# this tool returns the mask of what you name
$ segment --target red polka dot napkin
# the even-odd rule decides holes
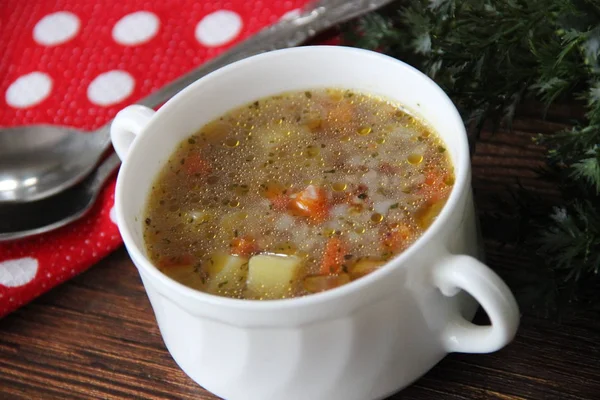
[[[77,1],[45,0],[34,1],[1,0],[0,8],[0,127],[44,123],[73,126],[87,130],[98,128],[109,121],[119,110],[222,52],[229,47],[305,4],[308,0],[229,0],[176,0],[160,2],[137,0],[81,0]],[[91,266],[123,243],[115,224],[113,208],[115,183],[113,178],[106,186],[92,211],[83,219],[61,229],[41,236],[0,244],[0,318],[8,313]]]

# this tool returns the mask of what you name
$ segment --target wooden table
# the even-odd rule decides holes
[[[121,249],[86,272],[0,321],[0,399],[9,399],[212,399],[216,398],[198,386],[177,367],[164,346],[151,309],[136,270],[125,251]],[[600,399],[600,315],[596,312],[575,310],[563,316],[561,322],[525,315],[515,341],[503,350],[489,355],[451,354],[420,380],[391,399]],[[525,115],[515,124],[513,133],[484,134],[477,143],[473,159],[476,198],[482,210],[495,206],[487,199],[505,194],[507,185],[515,185],[517,176],[523,185],[548,196],[553,195],[553,186],[538,180],[530,168],[543,162],[543,153],[530,143],[533,132],[551,131],[560,126],[557,122],[540,122]],[[509,246],[501,246],[490,234],[485,241],[489,265],[499,270],[528,266],[532,261],[528,256]]]

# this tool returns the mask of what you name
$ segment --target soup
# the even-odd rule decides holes
[[[398,105],[377,97],[349,90],[321,89],[288,93],[259,100],[229,112],[206,125],[179,145],[153,184],[145,213],[144,238],[149,258],[163,273],[189,287],[216,295],[255,300],[279,299],[306,295],[338,287],[369,274],[411,245],[434,220],[444,205],[454,183],[453,168],[444,143],[429,127]]]

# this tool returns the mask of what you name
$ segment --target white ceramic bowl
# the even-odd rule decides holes
[[[470,163],[465,129],[457,110],[442,90],[422,73],[399,61],[377,53],[345,47],[314,46],[270,52],[234,63],[197,81],[174,97],[156,112],[140,106],[129,106],[117,115],[111,130],[113,144],[123,162],[118,178],[116,193],[116,212],[118,225],[129,253],[139,272],[151,303],[166,346],[177,363],[192,379],[213,393],[230,400],[361,400],[382,398],[410,384],[450,352],[481,353],[495,351],[510,342],[518,326],[518,309],[512,294],[498,276],[478,260],[478,239],[470,179]],[[190,289],[163,275],[147,258],[142,237],[145,205],[151,184],[178,144],[206,123],[231,109],[259,98],[283,92],[327,87],[349,88],[382,96],[399,102],[428,122],[446,143],[455,168],[456,182],[446,205],[433,225],[409,248],[384,267],[361,279],[337,289],[300,298],[260,302],[217,297]],[[476,326],[470,323],[478,302],[483,306],[491,320],[491,326]]]

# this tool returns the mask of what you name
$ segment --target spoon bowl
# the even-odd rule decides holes
[[[110,143],[108,126],[86,134],[72,128],[47,125],[32,125],[3,129],[0,135],[0,203],[20,203],[33,202],[58,193],[80,182],[91,172]]]
[[[94,204],[96,199],[106,180],[110,177],[120,164],[120,160],[116,153],[112,153],[100,165],[97,170],[78,184],[53,196],[27,203],[0,204],[0,242],[13,240],[37,235],[57,229],[85,216]]]

